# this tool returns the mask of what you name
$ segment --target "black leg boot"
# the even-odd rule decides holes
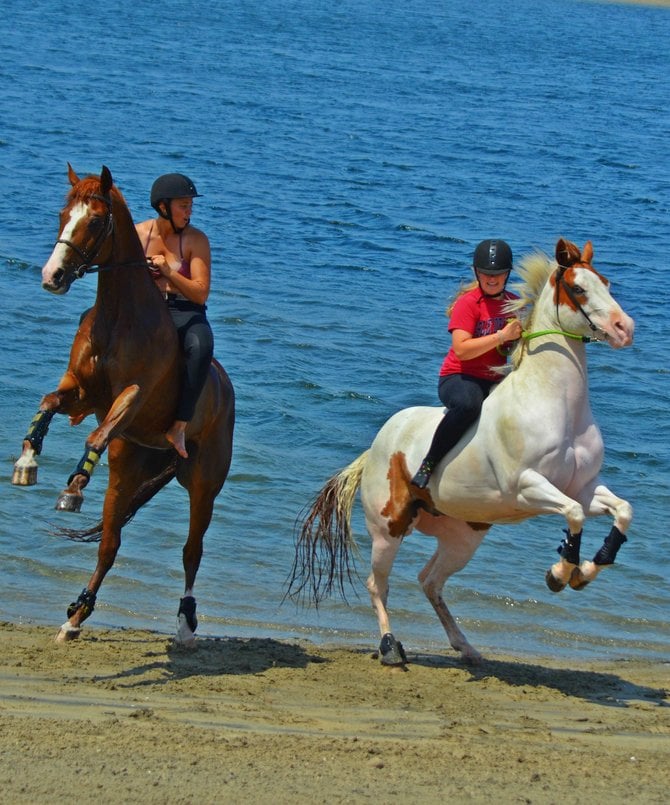
[[[419,468],[413,478],[411,483],[421,489],[424,489],[427,485],[434,470],[437,462],[427,457],[423,459],[423,460]]]

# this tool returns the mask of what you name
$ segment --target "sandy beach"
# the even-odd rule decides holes
[[[668,795],[670,744],[670,664],[629,661],[584,664],[495,656],[476,668],[465,667],[453,652],[410,656],[406,670],[382,668],[370,651],[269,639],[203,638],[194,650],[175,649],[169,636],[143,631],[86,629],[80,640],[63,646],[54,642],[55,629],[2,623],[0,788],[4,802],[33,803],[91,801],[98,803],[344,803],[385,802],[666,803]]]

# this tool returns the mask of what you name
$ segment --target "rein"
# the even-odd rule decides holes
[[[595,337],[591,337],[556,329],[548,329],[534,332],[522,331],[521,337],[525,340],[531,340],[538,337],[555,334],[581,341],[583,343],[603,343],[603,340]]]

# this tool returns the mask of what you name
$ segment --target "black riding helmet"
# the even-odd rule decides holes
[[[185,175],[178,173],[170,173],[158,177],[153,184],[151,189],[150,200],[151,205],[160,216],[170,221],[176,233],[178,231],[172,220],[170,209],[170,200],[177,198],[189,198],[200,197],[193,182]],[[165,205],[165,212],[159,207],[162,201]]]
[[[513,265],[513,257],[511,247],[503,240],[488,239],[479,243],[474,252],[473,261],[473,268],[482,273],[488,275],[497,275],[512,271]]]

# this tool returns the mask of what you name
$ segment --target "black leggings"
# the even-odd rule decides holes
[[[438,385],[438,396],[448,410],[436,429],[431,445],[425,459],[436,464],[453,448],[470,425],[478,418],[484,400],[497,383],[464,374],[452,374],[440,378]]]
[[[191,421],[197,401],[206,381],[213,355],[213,333],[205,315],[206,306],[180,300],[169,300],[168,307],[178,333],[180,346],[184,357],[184,368],[181,379],[181,384],[176,419],[182,421]]]

